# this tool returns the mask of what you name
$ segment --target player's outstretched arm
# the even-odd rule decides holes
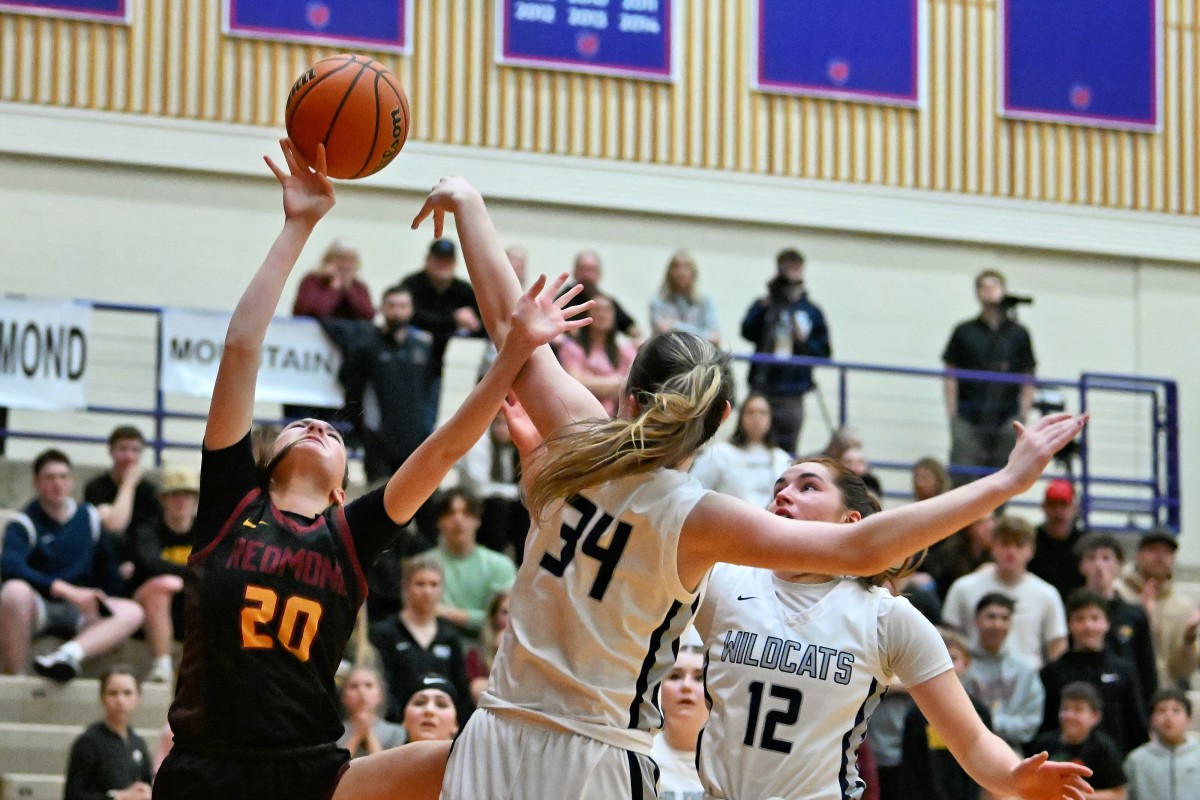
[[[986,728],[973,707],[958,677],[951,669],[942,674],[909,689],[910,694],[924,715],[945,742],[956,759],[974,780],[994,794],[1007,797],[1019,797],[1025,800],[1083,800],[1092,791],[1086,780],[1092,771],[1083,765],[1048,761],[1046,752],[1021,761],[1006,743]]]
[[[461,177],[442,178],[433,189],[413,221],[414,229],[426,218],[433,217],[435,236],[441,237],[446,213],[453,214],[463,254],[486,330],[499,348],[508,336],[510,315],[521,293],[520,286],[480,194],[474,187]],[[514,385],[514,390],[525,406],[530,417],[543,434],[548,434],[562,426],[586,418],[606,417],[603,407],[587,389],[563,370],[550,348],[546,346],[536,351]]]
[[[451,418],[426,439],[400,467],[388,482],[383,499],[389,516],[398,523],[407,522],[436,489],[449,471],[486,432],[518,375],[531,354],[564,331],[577,329],[591,322],[591,318],[573,318],[591,307],[591,301],[573,306],[567,305],[581,290],[577,286],[556,299],[555,295],[566,280],[565,272],[547,286],[545,276],[540,276],[529,291],[520,298],[513,313],[509,336],[501,347],[494,363]]]
[[[751,566],[838,575],[874,575],[952,534],[1029,488],[1043,472],[1053,456],[1079,433],[1088,417],[1059,414],[1042,418],[1028,430],[1016,422],[1019,438],[1004,469],[934,498],[875,514],[851,524],[790,520],[726,496],[706,494],[686,519],[679,551],[680,579],[693,587],[712,564],[723,561]]]
[[[266,330],[278,304],[286,281],[314,227],[335,203],[333,187],[327,177],[323,145],[319,146],[316,164],[309,164],[287,138],[279,141],[289,170],[286,174],[268,156],[263,158],[282,186],[285,221],[283,229],[239,300],[230,320],[210,406],[203,444],[209,449],[220,449],[238,442],[251,429],[255,387]]]

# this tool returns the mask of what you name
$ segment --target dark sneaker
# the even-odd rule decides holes
[[[57,652],[35,658],[33,666],[36,673],[41,676],[60,683],[66,683],[78,676],[81,671],[81,665],[78,660],[69,655]]]

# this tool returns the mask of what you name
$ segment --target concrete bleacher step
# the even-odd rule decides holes
[[[83,726],[0,722],[0,741],[5,744],[0,749],[0,773],[53,774],[61,775],[65,772],[71,745],[83,730]],[[136,728],[137,732],[145,739],[153,757],[159,745],[161,728]]]
[[[51,775],[20,773],[0,774],[0,800],[62,800],[64,791],[65,777],[61,775]]]
[[[97,679],[81,678],[66,684],[57,684],[39,677],[21,676],[0,676],[0,721],[7,723],[70,725],[80,729],[100,718],[102,714],[99,698],[99,683]],[[142,699],[133,721],[136,728],[160,729],[165,723],[167,713],[172,697],[172,688],[165,684],[144,684],[142,686]]]

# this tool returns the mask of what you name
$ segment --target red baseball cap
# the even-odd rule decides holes
[[[1075,495],[1073,486],[1071,482],[1062,478],[1051,481],[1046,490],[1044,498],[1044,502],[1054,502],[1073,503]]]

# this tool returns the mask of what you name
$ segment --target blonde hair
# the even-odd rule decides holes
[[[681,249],[673,253],[669,260],[659,294],[662,299],[669,299],[673,293],[670,278],[671,269],[678,264],[684,264],[690,267],[693,279],[691,287],[685,296],[689,303],[695,303],[698,299],[698,266],[688,251]]]
[[[625,391],[636,399],[639,413],[635,419],[586,420],[562,429],[546,439],[534,454],[528,480],[528,508],[535,519],[541,518],[554,500],[570,498],[583,489],[626,476],[648,473],[660,467],[672,467],[690,455],[715,434],[723,418],[733,386],[728,357],[710,342],[692,334],[673,331],[654,336],[643,345],[632,363]]]

